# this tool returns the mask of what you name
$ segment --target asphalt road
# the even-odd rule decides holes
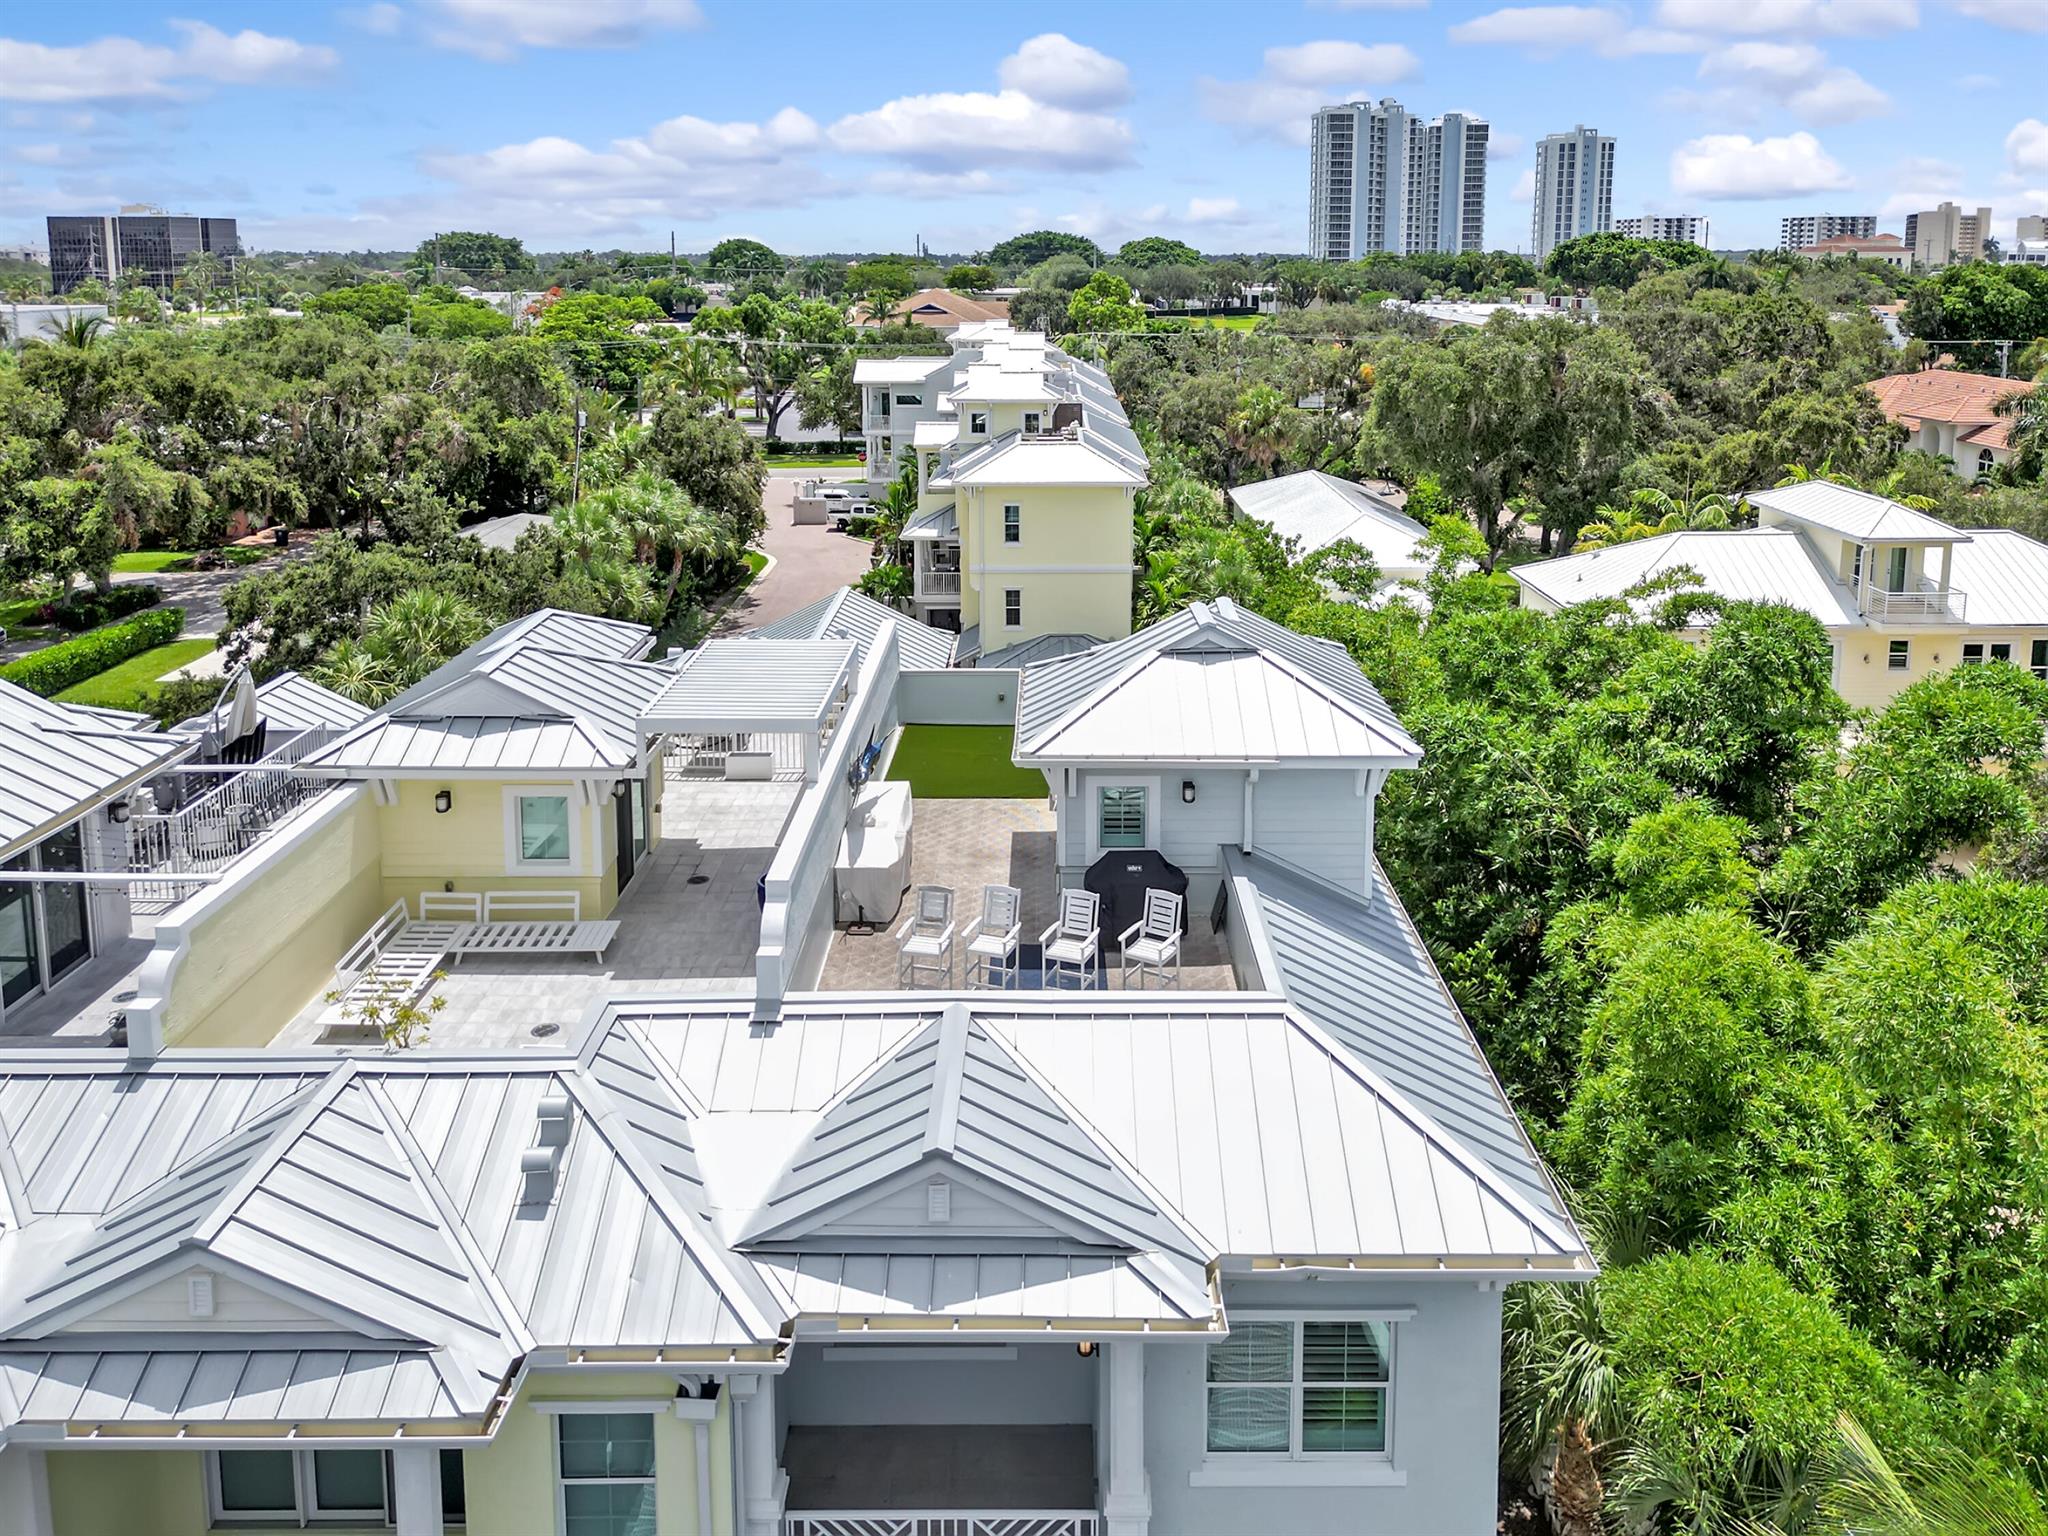
[[[771,469],[762,493],[768,526],[760,547],[776,561],[721,618],[715,633],[735,634],[778,619],[858,579],[870,567],[870,543],[831,531],[829,525],[797,525],[792,521],[794,489],[799,481],[843,472]]]

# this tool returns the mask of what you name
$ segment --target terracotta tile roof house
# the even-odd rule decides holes
[[[1972,478],[2011,457],[2009,422],[1995,413],[1994,406],[2005,394],[2029,392],[2036,387],[2032,382],[1981,374],[1939,369],[1888,376],[1868,384],[1888,420],[1900,423],[1910,434],[1908,446],[1952,459],[1959,473]]]
[[[901,301],[894,312],[896,321],[922,325],[936,330],[951,331],[964,324],[1008,319],[1009,304],[1006,298],[977,298],[942,288],[919,290]],[[860,319],[856,324],[868,325],[873,323]]]

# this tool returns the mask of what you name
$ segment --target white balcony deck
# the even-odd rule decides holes
[[[1960,623],[1966,621],[1967,593],[1954,589],[1942,590],[1934,584],[1922,581],[1913,590],[1894,592],[1874,587],[1865,587],[1862,594],[1865,614],[1874,622],[1902,624],[1921,623]]]

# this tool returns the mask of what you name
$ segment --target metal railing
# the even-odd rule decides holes
[[[802,735],[782,732],[738,732],[703,735],[680,734],[670,738],[664,756],[664,776],[673,779],[772,778],[776,780],[802,779],[806,766]],[[752,764],[736,764],[734,759],[754,758]]]
[[[138,878],[131,886],[131,894],[176,899],[199,887],[179,876],[214,873],[254,845],[288,812],[335,786],[333,780],[301,774],[294,765],[341,734],[338,730],[318,728],[296,734],[265,756],[221,782],[214,775],[184,774],[186,782],[209,780],[214,786],[171,811],[132,814],[129,823],[129,871]]]
[[[929,570],[921,569],[916,572],[915,585],[916,595],[922,598],[945,596],[956,597],[961,593],[961,573],[956,570]]]
[[[1864,594],[1864,610],[1868,617],[1883,622],[1906,623],[1913,622],[1962,621],[1965,617],[1967,594],[1957,589],[1942,590],[1932,583],[1921,580],[1911,590],[1895,592],[1876,587],[1866,587]]]
[[[1095,1511],[1026,1510],[916,1511],[807,1511],[784,1516],[784,1536],[1100,1536],[1101,1516]]]

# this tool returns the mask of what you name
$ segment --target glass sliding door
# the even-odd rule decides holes
[[[44,938],[46,942],[48,981],[55,982],[91,955],[86,888],[81,884],[45,884],[38,887],[44,910]],[[76,823],[45,840],[36,850],[40,868],[46,871],[82,871],[84,866],[82,830]]]
[[[33,887],[25,883],[6,883],[5,872],[31,867],[26,853],[0,865],[0,1006],[11,1006],[36,992],[41,985],[40,964],[37,950]]]

